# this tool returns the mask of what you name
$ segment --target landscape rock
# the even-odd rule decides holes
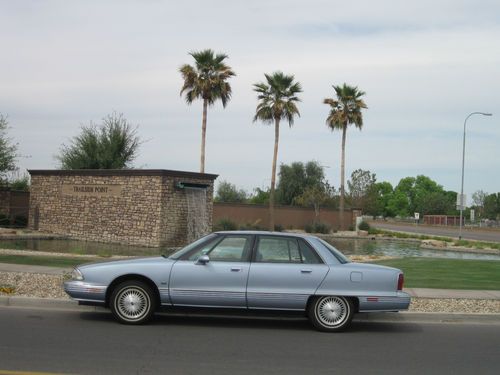
[[[435,240],[429,239],[431,240],[422,240],[422,243],[421,241],[422,246],[427,246],[441,248],[446,248],[447,246],[447,242],[439,240]]]

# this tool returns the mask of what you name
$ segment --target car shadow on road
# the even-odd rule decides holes
[[[356,332],[369,332],[392,333],[400,333],[419,332],[423,331],[423,327],[417,323],[401,322],[371,322],[353,321],[349,331]]]
[[[148,325],[157,327],[160,326],[180,326],[198,328],[206,327],[215,328],[256,329],[307,331],[315,331],[307,319],[303,317],[292,317],[238,316],[205,315],[187,314],[174,314],[162,313],[156,315]],[[413,323],[389,322],[375,322],[353,321],[351,327],[344,332],[368,332],[399,333],[418,332],[422,331],[422,327],[418,324]],[[111,313],[103,312],[83,312],[79,314],[82,320],[114,324],[118,325]]]

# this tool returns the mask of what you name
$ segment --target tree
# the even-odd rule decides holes
[[[190,105],[195,99],[202,99],[203,103],[202,126],[201,152],[200,161],[200,172],[205,173],[205,146],[206,136],[207,110],[208,106],[212,106],[217,100],[221,100],[224,109],[231,97],[232,92],[231,87],[227,80],[235,75],[231,68],[223,62],[228,56],[224,54],[216,54],[210,49],[206,49],[198,52],[191,52],[190,55],[194,58],[195,62],[194,66],[187,64],[182,65],[179,70],[184,81],[182,88],[180,92],[181,96],[185,91],[185,100]]]
[[[30,176],[26,173],[22,176],[18,176],[9,181],[9,186],[12,190],[21,191],[29,191],[30,189]]]
[[[7,136],[8,122],[6,117],[0,114],[0,180],[6,180],[6,174],[13,171],[17,169],[16,165],[17,149],[17,144],[12,143],[12,140]]]
[[[263,190],[259,188],[255,188],[254,190],[254,194],[248,199],[249,203],[254,204],[258,204],[262,205],[269,204],[269,200],[270,192],[269,190]]]
[[[420,175],[415,178],[411,177],[402,178],[396,187],[394,193],[397,197],[398,206],[395,211],[394,202],[390,202],[392,206],[390,211],[399,216],[412,216],[414,212],[418,212],[422,215],[437,214],[456,214],[455,206],[456,192],[448,191],[444,191],[443,187],[425,175]],[[406,207],[403,209],[401,196],[406,198]]]
[[[232,202],[241,203],[246,201],[248,195],[244,189],[238,189],[235,185],[230,183],[226,181],[221,181],[217,189],[216,197],[214,198],[215,202]]]
[[[397,216],[402,217],[407,217],[410,215],[408,198],[406,194],[402,191],[396,188],[393,193],[388,200],[386,207],[387,212],[389,217],[393,217]]]
[[[483,216],[484,210],[485,201],[488,194],[482,190],[477,190],[479,191],[474,192],[472,196],[472,200],[475,206],[478,211],[478,216],[481,217]]]
[[[340,227],[344,228],[343,218],[345,199],[345,154],[346,132],[349,125],[353,124],[360,130],[363,125],[362,109],[368,108],[362,98],[366,94],[357,87],[349,86],[345,83],[341,86],[333,86],[336,94],[336,99],[328,98],[324,99],[324,104],[330,105],[330,111],[326,121],[327,126],[333,130],[337,129],[342,131],[341,166],[340,202],[339,212],[340,210]]]
[[[137,127],[132,127],[122,114],[114,113],[105,117],[100,125],[95,125],[91,123],[89,126],[82,126],[80,134],[72,138],[69,145],[62,145],[59,156],[56,157],[61,163],[61,169],[119,169],[130,168],[133,161],[137,156],[141,141],[137,134]]]
[[[258,120],[271,125],[274,121],[275,131],[275,137],[273,159],[269,204],[270,230],[274,230],[274,202],[275,196],[276,166],[278,153],[279,135],[279,127],[281,119],[287,121],[290,127],[293,125],[295,116],[300,116],[297,104],[300,100],[297,95],[302,89],[299,82],[294,82],[294,75],[285,75],[283,72],[276,72],[272,74],[265,74],[266,82],[261,82],[254,85],[254,91],[258,93],[258,104],[256,108],[256,113],[254,117],[254,122]]]
[[[489,219],[495,220],[499,220],[500,218],[500,192],[495,194],[495,193],[487,195],[484,202],[484,216]]]
[[[389,200],[392,198],[393,193],[393,189],[392,185],[388,182],[384,181],[384,182],[375,183],[368,188],[365,196],[365,200],[363,210],[364,213],[374,216],[381,216],[386,217],[391,215],[388,209]]]
[[[356,208],[361,208],[363,211],[365,208],[365,199],[368,193],[371,188],[376,182],[376,175],[367,170],[358,169],[353,171],[351,175],[351,179],[347,183],[349,189],[349,193],[351,200],[351,204]]]
[[[289,165],[281,163],[278,175],[279,177],[276,189],[276,200],[279,204],[286,205],[293,205],[295,199],[299,196],[309,187],[321,187],[325,179],[323,167],[317,161],[310,161],[305,164],[301,162],[294,162]]]
[[[305,207],[312,206],[315,211],[315,216],[314,223],[317,223],[318,221],[321,206],[326,204],[331,198],[331,194],[332,192],[330,187],[327,183],[323,183],[319,185],[308,186],[301,195],[296,198],[295,202]]]

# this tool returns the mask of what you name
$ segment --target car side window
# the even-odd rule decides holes
[[[185,260],[194,261],[198,259],[201,255],[205,255],[206,254],[214,247],[216,243],[220,241],[220,237],[217,237],[210,241],[209,241],[196,250],[189,253],[187,257],[183,257],[182,259]]]
[[[302,261],[297,240],[293,238],[279,237],[268,237],[264,236],[259,239],[256,253],[255,262],[262,262],[285,263],[301,263]]]
[[[220,242],[212,249],[207,253],[209,256],[211,261],[244,261],[246,251],[249,247],[250,238],[246,236],[239,237],[235,236],[228,236]]]

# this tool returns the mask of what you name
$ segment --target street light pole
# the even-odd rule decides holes
[[[463,189],[464,185],[464,175],[465,153],[465,147],[466,125],[467,121],[471,116],[475,115],[492,116],[492,113],[476,112],[472,112],[466,117],[464,122],[463,137],[463,144],[462,163],[461,186],[461,190],[459,202],[460,202],[460,212],[459,235],[459,240],[463,239],[462,238],[463,215],[464,203]]]

